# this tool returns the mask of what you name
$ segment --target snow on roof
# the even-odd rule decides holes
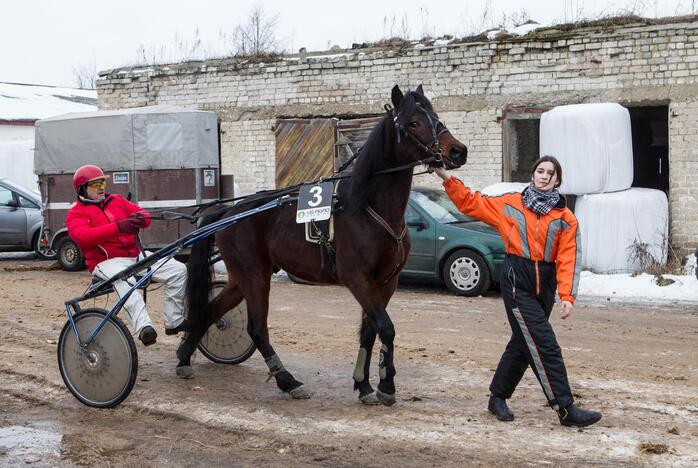
[[[72,112],[85,112],[97,110],[96,101],[97,95],[95,90],[88,90],[36,85],[7,83],[0,83],[0,121],[35,121],[35,120]]]
[[[139,114],[163,114],[186,113],[203,113],[211,111],[202,111],[194,108],[190,108],[168,105],[157,105],[153,106],[139,107],[122,109],[97,111],[96,108],[88,112],[76,112],[59,115],[41,120],[44,122],[48,122],[79,119],[85,119],[101,117],[110,117]]]

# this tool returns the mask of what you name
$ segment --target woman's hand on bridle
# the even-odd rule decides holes
[[[428,171],[434,173],[439,177],[445,182],[449,180],[450,176],[444,168],[442,167],[429,166]]]

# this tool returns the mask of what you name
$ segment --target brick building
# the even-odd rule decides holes
[[[670,200],[670,235],[673,244],[686,254],[698,245],[698,78],[698,17],[655,20],[600,21],[580,27],[559,26],[539,29],[521,38],[505,38],[494,41],[455,42],[443,45],[398,45],[325,53],[288,55],[270,63],[230,59],[105,71],[97,83],[99,109],[169,104],[215,111],[219,115],[222,173],[232,175],[245,193],[274,187],[276,169],[275,130],[279,120],[308,117],[345,119],[380,115],[394,83],[413,88],[421,82],[439,114],[454,134],[470,147],[469,164],[455,173],[477,188],[504,180],[522,180],[529,164],[538,154],[538,133],[540,113],[557,105],[592,102],[617,102],[629,108],[632,120],[636,186],[665,189]],[[435,178],[421,176],[415,183],[436,184]]]

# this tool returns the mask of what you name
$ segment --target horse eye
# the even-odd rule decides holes
[[[419,127],[419,123],[415,121],[411,122],[410,121],[409,125],[411,128],[415,128]]]

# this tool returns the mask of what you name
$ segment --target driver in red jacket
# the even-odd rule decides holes
[[[81,167],[75,172],[73,181],[78,201],[66,215],[66,224],[70,237],[75,241],[84,254],[87,267],[92,274],[102,280],[110,278],[151,253],[141,251],[136,241],[138,230],[150,226],[150,214],[117,194],[105,193],[107,175],[97,166],[87,165]],[[165,303],[163,313],[167,335],[184,331],[183,301],[186,282],[186,266],[173,259],[163,259],[150,267],[156,271],[153,275],[154,280],[165,284]],[[135,290],[123,306],[134,333],[145,346],[155,343],[157,335],[140,292]],[[120,298],[134,285],[133,279],[116,281],[113,287]]]

